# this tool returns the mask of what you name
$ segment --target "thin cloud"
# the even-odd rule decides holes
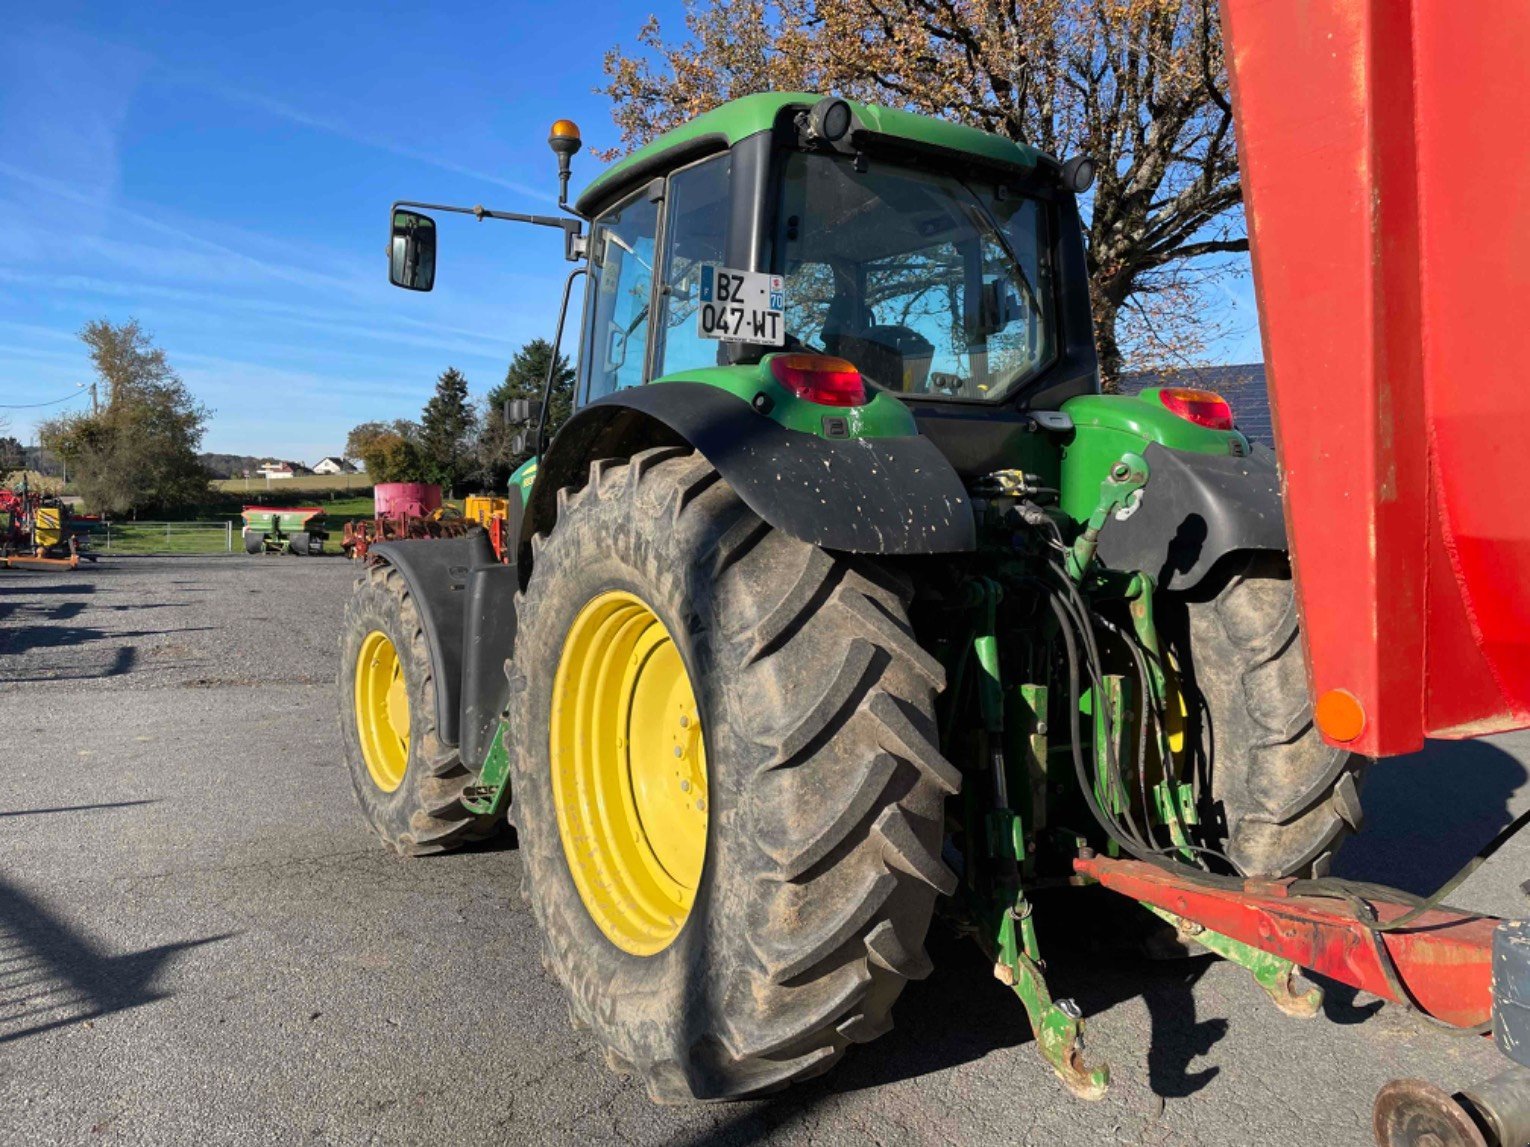
[[[105,210],[141,227],[178,240],[273,278],[315,290],[344,292],[353,296],[370,292],[371,284],[360,279],[347,279],[312,271],[294,269],[265,262],[243,252],[208,239],[121,205],[113,203],[105,205]],[[57,198],[97,208],[103,207],[98,198],[68,184],[0,161],[0,175],[35,188]]]
[[[338,120],[317,115],[260,92],[183,77],[182,82],[193,84],[226,100],[260,110],[278,118],[355,143],[419,162],[461,176],[501,187],[542,202],[555,203],[556,198],[544,189],[511,180],[423,151],[400,144],[394,140],[357,130]]]
[[[381,342],[479,358],[503,360],[517,343],[509,332],[492,333],[395,315],[385,324],[377,324],[378,308],[350,310],[322,310],[269,300],[83,275],[47,275],[18,272],[0,266],[0,283],[13,283],[72,295],[87,294],[142,302],[148,300],[195,306],[205,314],[237,314],[276,317],[296,326],[336,334],[348,334],[369,343]],[[0,321],[0,329],[15,325]],[[48,328],[34,328],[40,333]]]

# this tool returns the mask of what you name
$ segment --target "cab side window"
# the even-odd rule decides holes
[[[589,315],[581,357],[581,402],[589,402],[617,390],[643,384],[651,326],[650,318],[659,206],[643,194],[600,217],[591,234]]]
[[[729,213],[730,157],[724,153],[674,173],[669,179],[663,267],[655,378],[693,368],[717,366],[720,343],[714,339],[702,339],[697,332],[697,310],[699,305],[701,269],[705,264],[724,265]]]

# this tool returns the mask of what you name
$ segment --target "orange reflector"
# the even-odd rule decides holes
[[[1335,689],[1325,693],[1318,699],[1315,709],[1315,718],[1320,731],[1332,741],[1349,742],[1358,738],[1365,728],[1365,713],[1358,699],[1347,690]]]
[[[770,371],[777,381],[798,397],[824,405],[839,406],[863,406],[868,400],[861,374],[851,362],[831,356],[814,354],[780,354],[770,357]]]
[[[1221,396],[1213,392],[1191,388],[1165,388],[1158,391],[1159,402],[1170,412],[1197,425],[1216,430],[1232,430],[1234,426],[1233,413],[1229,403]]]

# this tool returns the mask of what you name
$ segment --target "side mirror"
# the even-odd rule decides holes
[[[508,400],[504,403],[503,418],[507,425],[522,426],[540,419],[542,403],[540,399],[517,398]]]
[[[430,217],[410,210],[394,209],[392,216],[389,277],[392,285],[415,291],[431,291],[434,281],[436,257],[436,224]]]
[[[974,324],[967,334],[974,341],[981,341],[1004,330],[1011,322],[1023,316],[1024,310],[1003,279],[983,284],[978,300],[978,309]]]

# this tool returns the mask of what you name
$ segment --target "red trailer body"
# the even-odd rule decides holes
[[[1426,736],[1458,738],[1530,725],[1530,513],[1525,510],[1530,393],[1518,346],[1530,291],[1530,153],[1523,145],[1530,52],[1530,7],[1521,0],[1223,0],[1254,272],[1311,678],[1325,735],[1369,755],[1417,750]]]

